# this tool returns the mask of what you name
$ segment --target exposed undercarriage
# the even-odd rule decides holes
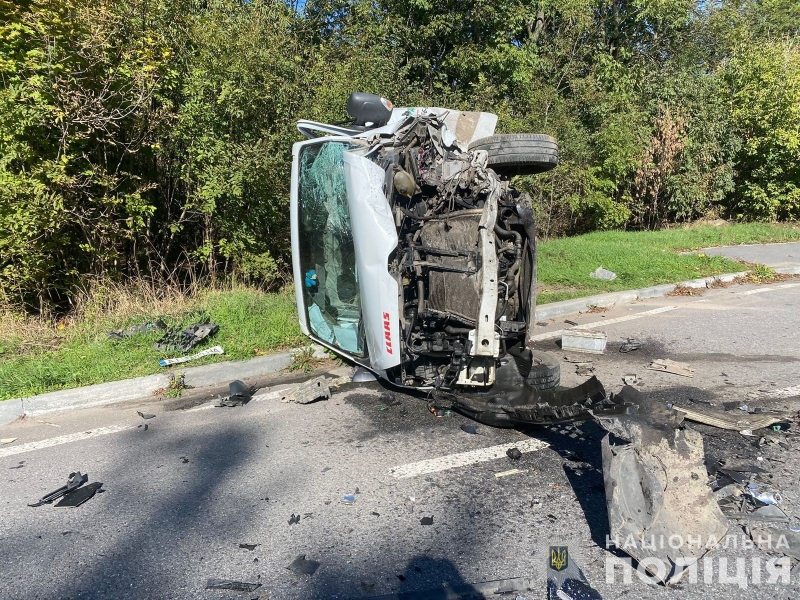
[[[462,152],[435,115],[410,118],[393,136],[374,140],[369,157],[385,169],[388,178],[384,186],[393,209],[399,244],[390,259],[389,270],[402,289],[402,362],[391,374],[396,383],[414,387],[431,387],[441,390],[486,388],[495,382],[498,364],[510,358],[530,362],[530,353],[525,351],[525,338],[535,299],[535,234],[533,213],[529,196],[520,194],[488,166],[486,151]]]

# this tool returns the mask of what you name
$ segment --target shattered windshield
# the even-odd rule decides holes
[[[354,145],[341,142],[325,142],[305,147],[300,153],[298,188],[300,262],[303,276],[303,293],[308,325],[316,337],[354,355],[364,355],[364,339],[361,327],[361,310],[353,240],[349,214],[343,160],[343,153]]]

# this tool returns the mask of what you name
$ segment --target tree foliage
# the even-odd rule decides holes
[[[288,207],[291,144],[299,138],[293,126],[298,117],[332,122],[343,119],[346,96],[357,90],[379,93],[401,106],[439,106],[496,112],[501,132],[547,132],[560,140],[561,164],[555,171],[516,182],[535,197],[542,236],[612,228],[654,228],[709,215],[748,220],[796,219],[800,214],[800,7],[795,0],[502,0],[488,3],[483,0],[313,0],[293,5],[277,0],[0,0],[0,299],[39,310],[48,305],[64,306],[86,277],[140,275],[189,279],[239,278],[279,286],[289,264]]]

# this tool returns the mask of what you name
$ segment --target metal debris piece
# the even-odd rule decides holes
[[[289,564],[286,568],[291,571],[297,574],[313,575],[321,564],[319,562],[311,560],[307,560],[305,553],[297,556],[293,562]]]
[[[239,543],[239,548],[241,549],[245,549],[249,551],[253,551],[254,549],[260,545],[260,544]]]
[[[477,434],[478,432],[478,427],[474,425],[465,424],[460,426],[460,429],[465,432],[469,434]]]
[[[206,585],[206,589],[212,589],[229,590],[245,592],[250,592],[254,591],[260,587],[261,583],[253,583],[231,580],[213,578],[215,579],[208,579]]]
[[[600,593],[592,587],[579,565],[569,553],[568,546],[550,546],[547,558],[547,600],[602,600]]]
[[[586,330],[574,329],[569,329],[562,332],[562,350],[596,354],[603,354],[605,350],[607,341],[607,334],[603,332],[595,332]]]
[[[428,526],[433,524],[433,515],[432,515],[428,517],[423,517],[420,521],[420,525]]]
[[[682,539],[723,540],[729,525],[706,483],[703,440],[699,432],[690,429],[676,430],[656,428],[640,418],[619,419],[618,426],[623,437],[632,443],[613,446],[608,435],[602,440],[602,462],[611,536],[619,540],[634,540],[622,549],[640,562],[649,557],[657,558],[665,565],[672,565],[672,570],[661,579],[666,584],[676,583],[689,565],[703,556],[711,548],[701,545],[683,544],[676,549],[667,542],[678,535]],[[680,558],[682,567],[675,565]],[[662,578],[656,571],[652,576]],[[655,545],[648,542],[655,538]]]
[[[303,383],[286,391],[285,395],[280,399],[283,403],[292,402],[300,404],[308,404],[320,400],[328,400],[331,396],[330,388],[325,377],[320,376]]]
[[[694,377],[694,369],[689,364],[673,361],[669,359],[655,359],[646,368],[650,370],[665,372],[686,377]]]
[[[45,495],[38,502],[27,505],[31,507],[37,507],[47,503],[50,503],[71,491],[76,489],[88,481],[88,475],[82,474],[78,471],[69,474],[67,484]]]
[[[626,353],[637,350],[645,344],[643,342],[637,339],[633,338],[627,338],[626,342],[624,342],[619,351],[622,353]]]
[[[748,434],[743,433],[743,435],[753,435],[752,430],[760,429],[766,427],[783,420],[781,416],[760,416],[744,414],[737,412],[729,413],[716,411],[706,410],[701,411],[672,405],[672,409],[683,414],[684,418],[693,421],[728,430],[749,431]]]
[[[151,419],[156,417],[156,415],[155,414],[143,413],[141,411],[137,411],[137,414],[142,418],[148,420],[146,419]]]
[[[215,355],[220,355],[224,354],[224,349],[220,346],[214,346],[190,356],[186,357],[172,358],[159,360],[159,365],[163,367],[192,361],[206,356]]]
[[[617,278],[617,274],[600,266],[593,272],[589,274],[590,278],[612,281]]]
[[[99,482],[93,482],[87,485],[71,491],[65,494],[63,498],[54,507],[77,507],[89,500],[97,493],[101,491],[103,483]]]
[[[158,351],[178,351],[187,352],[204,340],[213,335],[219,330],[219,325],[212,323],[202,322],[191,325],[182,331],[170,330],[154,345],[154,349]]]
[[[521,451],[518,448],[514,447],[512,448],[511,448],[506,451],[506,455],[512,460],[519,460],[522,455]]]
[[[622,379],[625,385],[633,385],[637,383],[638,382],[638,378],[636,374],[627,374],[629,375],[624,375]]]

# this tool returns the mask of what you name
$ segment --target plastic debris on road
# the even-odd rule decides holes
[[[140,411],[137,411],[137,413],[141,418],[146,419],[146,420],[155,418],[157,416],[154,414],[144,413]]]
[[[349,494],[345,494],[342,499],[342,503],[347,504],[353,504],[357,501],[355,495]]]
[[[289,388],[281,398],[281,402],[286,403],[291,402],[299,404],[309,404],[316,401],[326,400],[331,397],[331,392],[327,380],[324,376],[320,376],[305,382],[293,388]]]
[[[596,279],[611,281],[617,278],[617,274],[600,266],[593,272],[589,274],[589,277]]]
[[[2,438],[4,439],[0,439],[0,443],[4,444],[8,444],[12,443],[18,439],[19,438]]]
[[[478,434],[478,427],[474,425],[471,425],[465,424],[460,426],[460,429],[465,432],[469,434]]]
[[[249,388],[242,382],[238,380],[235,380],[229,383],[229,395],[219,400],[215,407],[231,407],[242,406],[248,403],[251,398],[251,393]]]
[[[691,378],[694,377],[694,369],[689,364],[673,361],[669,359],[655,359],[646,368],[650,370],[665,372]]]
[[[88,481],[88,476],[83,474],[79,471],[77,471],[69,474],[67,484],[45,495],[38,501],[27,506],[36,507],[52,502],[57,499],[78,488]]]
[[[420,524],[426,526],[433,525],[434,520],[432,515],[428,517],[424,517],[420,519]]]

